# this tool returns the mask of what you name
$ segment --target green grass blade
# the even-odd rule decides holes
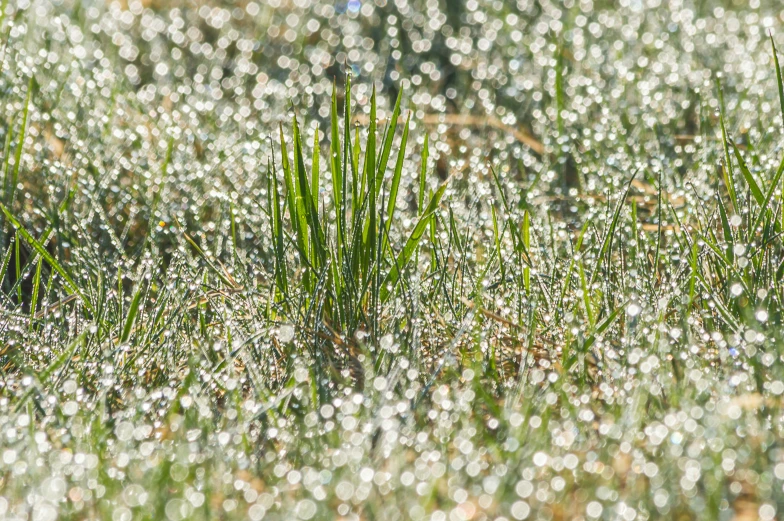
[[[19,237],[19,233],[18,230],[14,242],[15,271],[17,279],[17,285],[16,283],[18,303],[21,303],[22,299],[22,286],[19,282],[21,281],[22,274],[21,257],[21,241]]]
[[[355,131],[351,156],[352,176],[352,220],[356,227],[356,217],[362,205],[361,193],[364,188],[360,186],[359,175],[359,159],[361,152],[359,129],[358,126]]]
[[[3,151],[3,200],[9,192],[9,190],[11,181],[9,177],[10,165],[10,153],[12,138],[12,129],[9,128],[6,135]]]
[[[429,223],[428,227],[431,256],[431,271],[435,273],[439,266],[438,251],[439,244],[436,233],[437,221],[435,213],[432,213],[428,219]],[[432,200],[434,194],[432,190],[430,190],[430,196]]]
[[[734,171],[729,150],[729,141],[725,125],[723,92],[720,82],[718,85],[719,100],[720,116],[720,123],[722,138],[722,142],[724,154],[724,180],[734,209],[738,212],[738,204],[735,186]]]
[[[36,266],[35,274],[33,280],[33,288],[31,296],[30,313],[30,328],[32,329],[36,312],[37,305],[40,289],[40,285],[42,273],[42,269],[43,263],[39,260]],[[0,281],[3,279],[0,277]]]
[[[381,189],[382,183],[387,166],[400,113],[400,108],[403,92],[402,88],[398,91],[398,96],[393,111],[392,115],[385,129],[382,139],[382,148],[378,163],[376,170],[376,195],[377,197]]]
[[[27,243],[35,249],[38,253],[63,279],[71,292],[77,294],[81,299],[83,305],[90,309],[90,305],[83,296],[79,289],[68,272],[47,250],[37,239],[31,235],[11,213],[6,206],[0,203],[0,208],[8,221],[24,239]]]
[[[528,211],[525,211],[523,216],[522,233],[522,241],[526,251],[530,251],[530,216]],[[530,277],[530,267],[526,265],[523,269],[523,280],[526,293],[530,294],[531,290]]]
[[[776,77],[779,96],[780,106],[782,117],[784,121],[784,84],[782,79],[782,75],[780,65],[776,48],[772,34],[771,32],[770,37],[774,61]]]
[[[140,286],[135,293],[128,311],[120,339],[120,344],[127,342],[129,339],[140,307],[141,299],[143,295],[143,288]]]
[[[305,167],[301,136],[296,116],[293,120],[294,134],[295,174],[299,187],[298,211],[302,214],[307,225],[310,229],[311,244],[306,243],[312,253],[311,262],[316,270],[322,265],[327,253],[323,249],[322,239],[322,234],[318,212],[310,186]]]
[[[289,161],[287,147],[281,124],[280,131],[282,166],[284,174],[284,179],[290,219],[296,236],[298,248],[301,254],[306,256],[306,259],[310,262],[308,255],[309,251],[308,229],[307,220],[300,190],[301,186],[294,170],[296,170],[296,158],[293,167]]]
[[[281,123],[279,129],[281,148],[281,165],[284,175],[284,181],[286,189],[286,198],[289,211],[289,216],[296,233],[299,222],[299,217],[297,209],[297,184],[293,182],[293,177],[291,173],[291,168],[289,160],[287,147],[282,125]]]
[[[692,245],[692,250],[690,258],[690,264],[691,270],[689,284],[689,305],[692,306],[695,300],[695,296],[696,282],[698,266],[698,248],[697,243],[695,240]]]
[[[575,262],[575,256],[572,254],[563,284],[557,308],[559,311],[563,309],[563,304],[567,291],[570,286],[571,282],[572,273],[574,269]],[[574,251],[577,254],[581,249],[582,243],[590,223],[589,222],[585,222],[579,236]]]
[[[596,327],[595,332],[587,338],[583,349],[586,351],[594,344],[598,336],[602,334],[606,330],[614,323],[622,310],[626,308],[626,303],[624,303],[619,306],[605,319]]]
[[[381,302],[385,302],[390,295],[389,286],[395,286],[399,278],[401,270],[405,267],[413,255],[430,222],[432,217],[439,205],[447,185],[443,183],[431,198],[429,203],[423,215],[422,215],[403,248],[398,255],[395,263],[390,270],[381,286]]]
[[[591,299],[591,291],[587,284],[582,261],[578,262],[578,270],[581,286],[583,303],[587,321],[592,330],[594,326],[594,318]]]
[[[764,200],[765,198],[759,186],[748,168],[746,163],[739,151],[738,147],[732,142],[732,146],[735,157],[739,165],[743,176],[754,198],[760,206],[764,204]]]
[[[386,215],[386,226],[385,241],[386,243],[394,217],[400,183],[402,176],[402,172],[406,148],[409,133],[410,117],[410,112],[406,121],[396,162],[395,169],[390,189]]]
[[[28,83],[28,88],[23,113],[22,122],[14,158],[14,164],[12,178],[6,196],[6,205],[10,208],[13,203],[21,162],[21,158],[25,140],[29,113],[29,108],[35,79],[31,76]]]
[[[376,163],[376,93],[374,87],[371,95],[370,118],[365,155],[365,161],[362,176],[362,199],[367,202],[367,218],[363,227],[363,248],[362,263],[363,271],[367,273],[371,264],[373,256],[375,255],[377,242],[376,183],[375,167]]]
[[[417,209],[420,215],[422,215],[424,208],[426,185],[427,163],[429,156],[429,135],[425,132],[423,147],[421,155],[421,167],[419,180],[418,204]]]
[[[761,223],[768,209],[768,207],[773,196],[784,173],[784,157],[780,163],[780,164],[763,201],[760,210],[749,232],[753,233]]]
[[[493,229],[495,247],[500,270],[501,280],[502,284],[506,279],[505,270],[505,264],[503,257],[501,246],[501,236],[499,232],[498,222],[495,207],[494,205],[491,205],[491,209]]]
[[[319,181],[320,163],[319,130],[317,126],[314,133],[313,154],[311,177],[311,187],[310,189],[312,197],[312,202],[318,210],[319,196]]]
[[[271,195],[271,200],[272,232],[274,244],[275,258],[275,274],[278,291],[283,295],[288,294],[288,287],[286,263],[284,251],[284,236],[281,205],[278,190],[278,185],[273,163],[269,172],[268,170],[268,191]]]
[[[206,262],[208,266],[228,288],[235,288],[236,286],[234,282],[229,279],[223,271],[217,267],[202,249],[187,233],[183,232],[183,236],[186,240],[196,251],[199,256]],[[119,283],[118,293],[121,292],[121,281]]]
[[[4,282],[7,271],[10,264],[11,257],[13,253],[13,246],[9,245],[2,259],[2,266],[0,266],[0,286]]]
[[[719,211],[724,235],[724,239],[727,244],[727,251],[726,255],[730,262],[732,262],[734,255],[733,249],[734,239],[726,210],[722,198],[718,196]]]
[[[597,256],[597,262],[591,275],[588,287],[592,287],[594,281],[600,269],[605,256],[609,249],[613,239],[620,215],[621,210],[628,196],[632,183],[636,176],[637,172],[636,170],[627,184],[626,190],[621,198],[616,205],[611,222],[604,237],[600,250]]]
[[[331,101],[331,128],[330,161],[332,180],[333,206],[335,211],[336,241],[336,252],[338,265],[342,264],[345,219],[344,206],[346,198],[346,187],[344,179],[344,173],[341,155],[340,134],[338,119],[337,96],[337,90],[333,81],[333,89]],[[349,122],[345,119],[345,127],[349,128]]]

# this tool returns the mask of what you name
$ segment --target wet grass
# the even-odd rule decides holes
[[[138,2],[104,5],[41,2],[3,8],[2,133],[0,220],[0,519],[406,519],[449,520],[570,519],[775,519],[784,508],[782,308],[784,261],[782,196],[784,97],[775,30],[779,20],[756,5],[740,8],[635,6],[478,3],[347,4],[166,6]]]

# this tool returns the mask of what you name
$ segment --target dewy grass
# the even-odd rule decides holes
[[[225,520],[514,520],[779,519],[784,511],[784,336],[782,332],[784,86],[776,46],[783,21],[775,6],[644,4],[493,2],[351,2],[237,3],[83,2],[1,2],[2,191],[0,213],[0,519]]]

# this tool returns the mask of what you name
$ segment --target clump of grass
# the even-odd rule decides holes
[[[320,197],[319,146],[319,130],[315,131],[311,174],[306,171],[301,132],[296,116],[293,121],[293,161],[281,127],[280,133],[283,182],[280,187],[275,163],[271,162],[268,211],[272,218],[272,237],[275,255],[276,303],[281,316],[296,320],[304,314],[312,324],[322,322],[327,331],[354,339],[356,331],[364,331],[373,343],[378,342],[384,305],[398,289],[402,273],[418,251],[418,246],[428,226],[432,224],[447,184],[443,183],[424,205],[426,167],[423,161],[420,177],[419,212],[412,230],[400,246],[389,240],[394,226],[398,227],[400,218],[396,211],[409,131],[410,115],[406,118],[391,178],[386,176],[401,110],[402,88],[378,146],[375,90],[370,99],[370,121],[364,146],[358,135],[351,141],[351,78],[346,81],[343,129],[341,133],[336,90],[332,95],[330,159],[329,164],[332,184],[331,197]],[[304,288],[304,298],[294,294],[293,287]],[[296,251],[293,266],[286,251],[291,249]],[[288,221],[282,218],[287,209]]]

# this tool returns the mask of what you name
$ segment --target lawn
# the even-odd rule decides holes
[[[673,0],[336,0],[0,0],[0,520],[379,520],[383,521],[640,520],[774,520],[784,516],[784,80],[779,64],[784,48],[784,13],[776,2]]]

